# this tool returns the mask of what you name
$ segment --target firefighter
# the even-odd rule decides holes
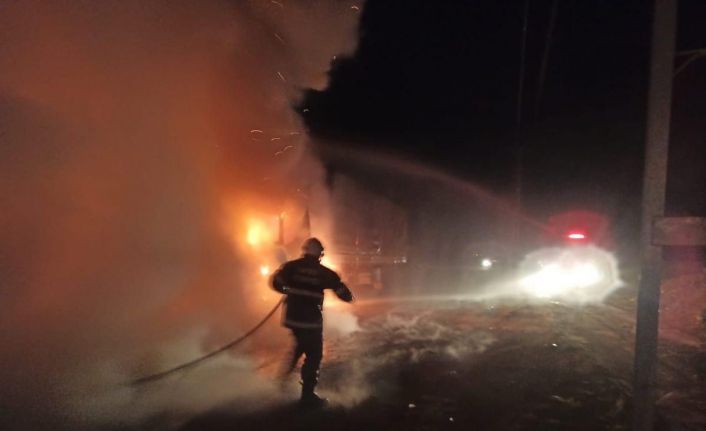
[[[283,325],[291,330],[295,343],[291,358],[287,364],[283,377],[289,375],[295,368],[300,357],[304,354],[305,358],[301,371],[302,389],[300,403],[315,406],[325,404],[326,400],[318,396],[314,391],[318,378],[320,364],[322,359],[323,341],[322,333],[323,329],[322,307],[325,289],[332,289],[339,299],[350,303],[353,299],[352,293],[335,272],[320,263],[324,253],[324,247],[317,238],[309,238],[302,245],[303,257],[284,263],[272,276],[272,286],[277,292],[287,295],[284,302]]]

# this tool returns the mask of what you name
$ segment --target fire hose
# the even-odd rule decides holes
[[[194,359],[163,371],[136,379],[130,382],[128,386],[138,386],[160,380],[168,376],[194,367],[230,349],[235,347],[258,331],[275,313],[283,303],[284,297],[277,302],[277,304],[263,317],[264,318],[243,335],[219,348]]]

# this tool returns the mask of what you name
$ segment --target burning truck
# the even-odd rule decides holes
[[[299,202],[287,202],[286,209],[278,214],[259,214],[246,220],[245,243],[260,261],[255,264],[253,271],[266,280],[277,267],[287,260],[299,255],[301,243],[309,236],[320,237],[326,248],[322,263],[338,272],[349,286],[360,296],[375,295],[383,291],[399,278],[407,261],[408,241],[408,231],[407,214],[402,208],[385,197],[365,189],[348,176],[337,175],[332,187],[323,196],[319,191],[301,195]]]
[[[366,190],[350,178],[339,174],[334,180],[334,185],[331,196],[331,214],[333,218],[334,234],[329,248],[332,252],[332,260],[348,283],[360,294],[376,294],[399,279],[402,269],[407,262],[408,244],[408,221],[406,212],[398,205],[383,196]]]

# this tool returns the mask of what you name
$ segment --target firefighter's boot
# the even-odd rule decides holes
[[[300,401],[300,405],[304,407],[321,407],[325,406],[328,402],[328,400],[319,396],[319,395],[315,393],[314,388],[315,385],[310,383],[303,383],[302,387],[302,391]]]

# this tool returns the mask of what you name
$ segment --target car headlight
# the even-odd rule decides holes
[[[619,276],[616,259],[609,253],[593,246],[543,249],[529,254],[521,265],[521,275],[517,281],[518,287],[523,291],[531,296],[544,299],[553,298],[558,298],[573,302],[585,303],[590,302],[600,302],[611,292],[622,285]]]

